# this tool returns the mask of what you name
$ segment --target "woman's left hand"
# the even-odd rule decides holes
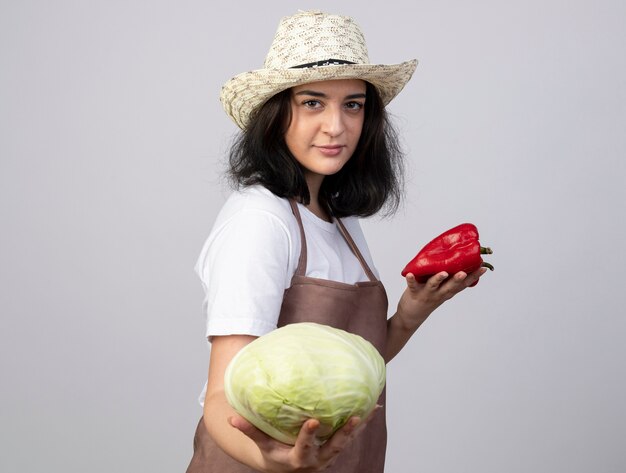
[[[387,322],[387,336],[385,356],[385,361],[389,362],[399,353],[414,333],[436,308],[463,290],[473,285],[485,272],[487,268],[480,268],[476,271],[471,273],[459,272],[450,277],[447,272],[441,272],[432,276],[424,283],[419,283],[411,272],[406,275],[407,287],[403,293],[398,304],[397,311]]]
[[[463,290],[471,286],[486,272],[486,268],[481,268],[471,273],[459,272],[450,277],[447,272],[441,272],[432,276],[424,283],[418,283],[412,272],[406,275],[407,287],[398,304],[397,316],[400,317],[405,326],[416,328],[423,323],[430,314],[445,301],[450,299]]]

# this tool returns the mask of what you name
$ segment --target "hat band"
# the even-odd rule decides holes
[[[337,65],[356,64],[356,63],[349,61],[337,59],[328,59],[326,60],[309,63],[304,64],[291,67],[292,68],[313,68],[317,67],[333,65]]]

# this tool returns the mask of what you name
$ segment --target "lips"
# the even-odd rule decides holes
[[[342,145],[327,145],[323,146],[316,146],[317,149],[324,155],[330,157],[336,156],[340,154],[344,148],[344,146]]]

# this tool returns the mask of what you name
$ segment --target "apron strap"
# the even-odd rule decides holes
[[[343,223],[339,218],[335,218],[335,219],[342,234],[348,245],[359,261],[362,267],[370,280],[370,281],[374,282],[378,281],[376,277],[370,268],[355,242],[350,235]]]
[[[294,199],[288,199],[293,213],[297,221],[300,231],[301,250],[296,271],[294,276],[300,276],[304,277],[306,273],[307,261],[307,251],[306,238],[304,228],[299,210],[297,204]]]
[[[301,250],[295,275],[304,277],[306,275],[307,259],[307,251],[306,238],[302,221],[299,209],[294,199],[289,199],[290,206],[299,226],[301,239]],[[340,232],[346,241],[350,249],[357,258],[370,281],[375,282],[378,280],[372,271],[352,238],[342,222],[339,218],[335,218]]]

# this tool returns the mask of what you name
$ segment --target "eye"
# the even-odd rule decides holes
[[[320,101],[314,99],[310,99],[303,102],[302,102],[304,106],[305,106],[308,108],[318,108],[322,106],[320,102]]]
[[[345,106],[347,109],[357,111],[363,109],[364,105],[364,103],[355,101],[350,101],[345,104]]]

